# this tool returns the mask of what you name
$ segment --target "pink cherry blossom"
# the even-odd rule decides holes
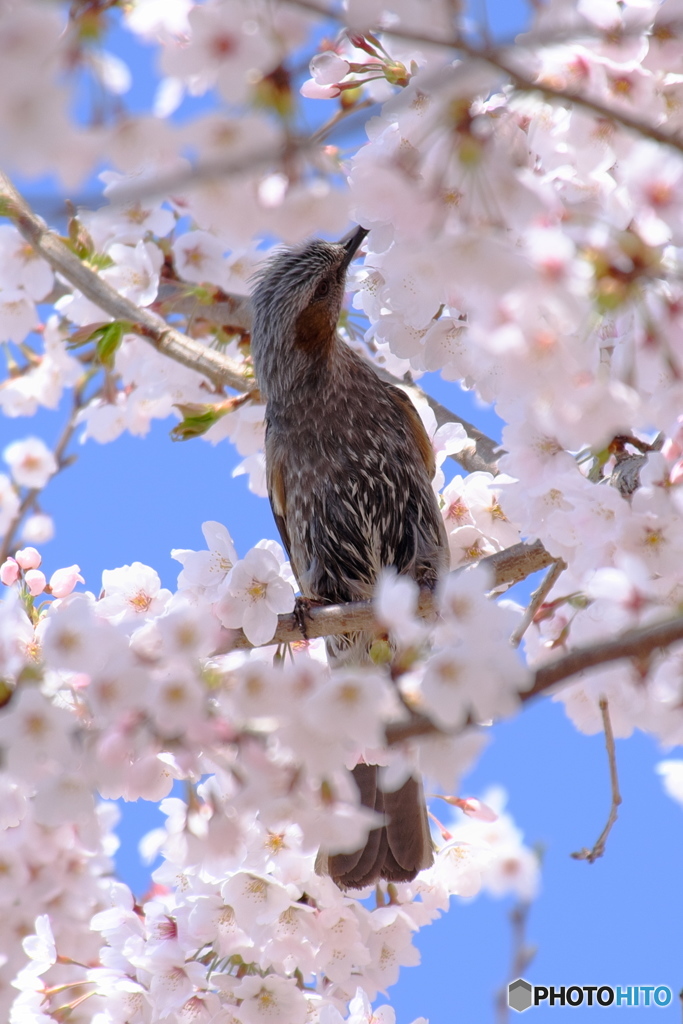
[[[35,569],[28,569],[24,575],[24,579],[31,597],[35,597],[43,592],[47,583],[45,575],[42,571]]]
[[[341,91],[337,85],[333,84],[324,84],[312,78],[305,81],[300,88],[301,95],[308,99],[331,99],[339,96]]]
[[[103,595],[97,603],[96,610],[99,615],[117,623],[137,619],[145,619],[162,613],[170,597],[170,592],[161,588],[159,576],[153,569],[137,561],[130,565],[113,570],[105,570],[102,575]]]
[[[126,297],[142,306],[147,306],[156,298],[159,282],[159,273],[163,260],[162,252],[156,245],[140,241],[133,247],[116,242],[109,247],[109,254],[115,265],[103,271],[102,276]]]
[[[77,565],[72,565],[55,571],[50,578],[49,584],[51,592],[56,598],[63,598],[69,595],[78,583],[85,583],[84,579],[80,574],[80,567]]]
[[[350,69],[349,63],[334,52],[326,51],[313,57],[309,65],[312,77],[320,85],[332,85],[341,81],[348,73]]]
[[[14,558],[8,557],[0,567],[0,581],[7,586],[11,586],[19,578],[20,572],[20,567]]]
[[[17,551],[15,557],[18,564],[23,570],[35,569],[39,568],[42,560],[40,553],[34,547],[28,547]]]
[[[306,1002],[294,979],[288,979],[276,976],[265,977],[244,977],[234,993],[242,1001],[240,1005],[240,1015],[245,1024],[261,1024],[266,1021],[271,1021],[275,1024],[304,1024],[307,1016]]]
[[[215,236],[205,231],[194,231],[182,234],[173,244],[175,264],[179,274],[186,280],[199,283],[210,282],[223,286],[227,284],[225,257],[226,245]]]
[[[42,975],[56,960],[55,942],[48,915],[41,915],[36,919],[35,926],[36,930],[35,934],[27,936],[23,939],[22,944],[25,952],[35,963],[34,969]]]

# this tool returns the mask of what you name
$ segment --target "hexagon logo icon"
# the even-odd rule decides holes
[[[517,1011],[521,1012],[529,1008],[532,1004],[532,985],[523,979],[519,978],[508,985],[508,1005]]]

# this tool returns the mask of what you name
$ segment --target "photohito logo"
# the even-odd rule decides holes
[[[594,1006],[644,1006],[665,1007],[672,1002],[672,990],[666,986],[643,985],[619,986],[554,986],[532,985],[524,979],[520,978],[508,984],[508,1005],[519,1012],[541,1005],[574,1007],[583,1005]]]

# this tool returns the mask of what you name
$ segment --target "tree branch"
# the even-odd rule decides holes
[[[515,88],[527,92],[538,92],[546,98],[574,104],[641,136],[683,153],[683,137],[660,128],[628,113],[624,110],[616,109],[600,101],[573,90],[567,90],[534,80],[508,62],[496,50],[486,51],[460,45],[460,49],[472,58],[481,60],[508,75]]]
[[[525,702],[578,674],[586,670],[615,661],[633,659],[646,662],[657,650],[664,650],[683,639],[683,614],[673,618],[627,631],[613,638],[596,644],[579,647],[537,669],[535,673],[533,686],[519,696]]]
[[[483,62],[506,75],[517,90],[525,92],[538,92],[546,98],[574,104],[641,136],[683,153],[683,136],[666,131],[623,110],[614,108],[603,102],[576,91],[560,88],[538,81],[516,67],[505,58],[504,52],[511,47],[480,48],[470,44],[459,34],[450,39],[440,39],[392,26],[386,33],[408,41],[457,49],[471,59]]]
[[[426,400],[434,413],[438,427],[448,422],[456,422],[462,425],[469,438],[473,441],[473,445],[453,454],[451,457],[468,472],[482,471],[497,475],[498,471],[497,461],[505,452],[501,445],[481,432],[477,427],[444,406],[423,390],[413,381],[405,381],[376,366],[372,366],[379,377],[389,383],[400,386],[415,395],[418,400]]]
[[[626,632],[612,639],[598,644],[580,647],[536,670],[531,687],[518,695],[521,702],[526,703],[586,670],[615,661],[634,659],[647,661],[657,650],[665,650],[683,639],[683,614],[674,618]],[[387,744],[392,745],[415,737],[446,732],[425,716],[416,714],[410,721],[391,724],[386,727]],[[453,734],[461,733],[464,728],[460,727]],[[468,720],[466,727],[477,724]]]
[[[133,332],[137,333],[163,354],[205,376],[219,387],[226,385],[240,391],[256,390],[255,381],[247,376],[243,368],[222,354],[201,344],[170,327],[158,316],[123,297],[92,269],[82,262],[57,235],[33,211],[4,174],[0,171],[0,211],[11,219],[21,234],[50,265],[91,301],[116,320],[129,321]]]
[[[510,43],[497,47],[479,47],[470,43],[457,31],[450,37],[438,37],[393,25],[381,30],[384,35],[415,43],[458,50],[470,59],[484,62],[508,76],[515,88],[525,92],[539,92],[548,99],[572,103],[655,142],[683,152],[683,135],[666,131],[623,110],[615,109],[607,104],[578,92],[555,87],[549,84],[538,82],[508,61],[503,54],[511,49]],[[545,37],[529,35],[521,49],[528,51],[534,46],[550,45],[571,42],[572,35],[562,33]],[[344,23],[338,12],[320,6],[309,0],[287,0],[290,4],[317,14],[321,17]],[[590,31],[591,25],[587,24],[585,30],[575,34],[585,37]]]

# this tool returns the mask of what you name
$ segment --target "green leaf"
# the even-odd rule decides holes
[[[108,323],[101,323],[91,324],[75,332],[70,338],[67,344],[70,349],[77,349],[90,342],[94,342],[96,359],[104,366],[109,369],[113,369],[115,355],[121,344],[124,334],[130,332],[132,325],[129,321],[115,321]]]
[[[83,346],[93,339],[97,333],[109,324],[109,321],[102,321],[85,325],[76,330],[67,340],[67,347],[70,349],[76,349]]]
[[[130,329],[131,324],[120,321],[115,321],[100,330],[98,339],[96,341],[95,348],[97,357],[101,364],[109,369],[113,368],[116,351],[120,346],[125,332]]]
[[[195,438],[203,435],[221,418],[230,411],[230,403],[222,403],[218,405],[206,404],[178,404],[174,406],[180,411],[183,418],[171,431],[171,438],[175,441],[183,441]]]

